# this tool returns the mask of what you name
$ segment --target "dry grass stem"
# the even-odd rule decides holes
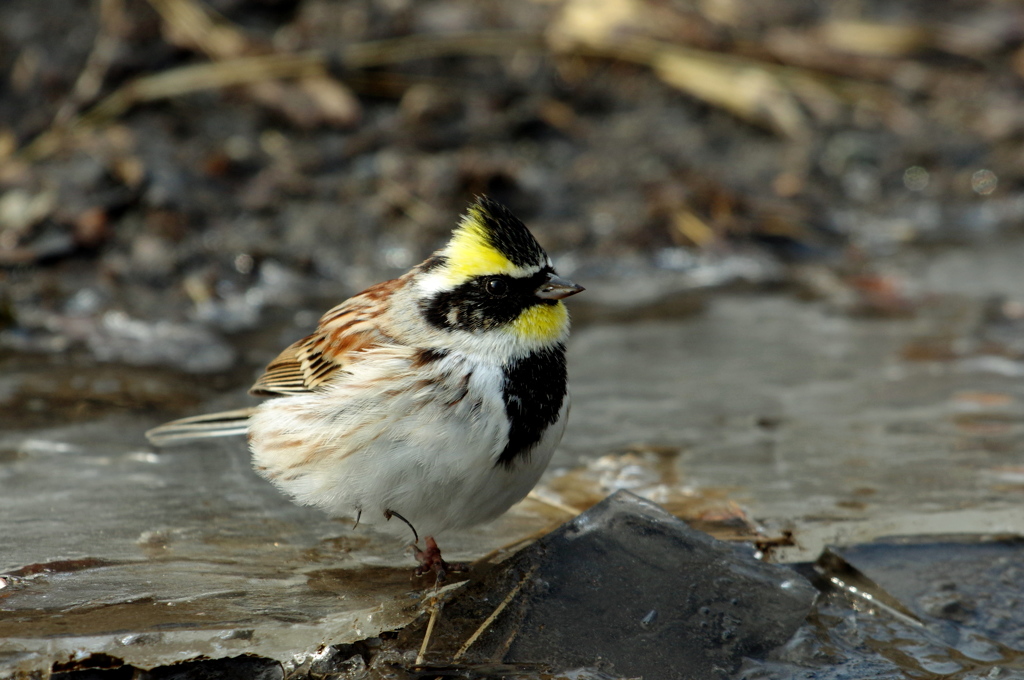
[[[934,32],[921,25],[885,23],[872,21],[841,19],[829,21],[820,27],[819,33],[828,46],[835,50],[855,54],[888,57],[899,57],[913,55],[934,45]]]
[[[550,532],[556,525],[551,525],[536,531],[526,536],[518,538],[512,541],[490,551],[474,561],[473,564],[483,564],[493,562],[498,556],[527,545],[533,542],[542,536]]]
[[[538,502],[558,510],[564,513],[570,517],[575,517],[580,514],[581,510],[553,499],[542,496],[535,491],[537,490],[531,490],[526,498]]]
[[[459,662],[469,649],[476,641],[493,623],[497,618],[519,593],[528,581],[537,570],[537,566],[534,566],[526,573],[492,613],[487,617],[470,637],[466,640],[453,657],[453,662]]]
[[[62,127],[72,120],[82,105],[94,99],[102,87],[104,78],[116,54],[125,21],[123,0],[101,0],[99,7],[99,23],[100,27],[84,66],[76,81],[71,93],[54,116],[55,127]]]
[[[893,103],[889,88],[859,81],[822,75],[799,67],[778,65],[733,55],[691,48],[648,38],[610,38],[602,43],[574,44],[564,53],[631,62],[650,68],[664,82],[711,105],[725,110],[746,121],[792,138],[803,138],[809,129],[808,113],[824,120],[835,116],[844,104],[864,104],[880,109]]]
[[[273,76],[258,79],[248,84],[248,94],[264,105],[278,110],[300,126],[307,127],[324,123],[342,126],[353,124],[359,115],[360,107],[355,97],[347,87],[332,78],[324,68],[317,71],[296,76],[300,82],[292,84],[276,82]],[[168,41],[185,48],[199,51],[216,61],[231,60],[270,53],[271,48],[251,38],[224,18],[195,0],[148,0],[165,21],[165,31]]]
[[[252,44],[245,34],[208,8],[192,0],[149,0],[149,4],[160,14],[165,23],[165,29],[169,42],[185,48],[198,50],[215,59],[235,58],[252,50]]]
[[[425,655],[430,642],[435,624],[439,616],[441,605],[438,598],[435,585],[435,590],[431,600],[431,612],[421,645],[415,661],[415,665],[419,666],[423,664],[425,660]]]
[[[31,161],[38,160],[56,152],[70,136],[112,122],[137,105],[211,89],[218,89],[264,81],[270,79],[299,78],[324,71],[324,59],[321,53],[310,52],[297,54],[272,54],[176,68],[136,79],[119,88],[84,113],[70,120],[66,125],[53,127],[34,140],[20,155],[22,160]]]
[[[358,69],[404,62],[412,60],[458,55],[505,55],[525,50],[548,51],[543,35],[535,32],[495,30],[435,35],[413,35],[397,38],[353,44],[343,49],[340,55],[341,63],[349,68]]]

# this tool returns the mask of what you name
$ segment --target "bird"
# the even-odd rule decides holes
[[[493,520],[527,495],[541,477],[563,435],[570,409],[566,359],[570,322],[564,299],[585,289],[556,273],[549,256],[520,219],[498,202],[481,195],[469,206],[444,246],[402,276],[369,287],[324,313],[314,333],[285,348],[266,368],[249,392],[265,399],[259,406],[178,419],[147,431],[146,437],[159,448],[212,437],[246,434],[255,471],[299,504],[318,507],[332,516],[394,530],[397,518],[412,530],[418,576],[433,571],[442,582],[449,571],[465,568],[444,561],[434,536]],[[425,549],[419,549],[419,535],[425,536]]]

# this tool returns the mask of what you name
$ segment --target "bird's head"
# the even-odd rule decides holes
[[[500,203],[481,197],[471,206],[446,245],[420,266],[418,277],[421,309],[428,324],[441,331],[461,331],[476,335],[495,334],[528,351],[549,347],[565,341],[569,328],[568,312],[561,300],[584,289],[580,286],[557,275],[548,256],[522,222]]]

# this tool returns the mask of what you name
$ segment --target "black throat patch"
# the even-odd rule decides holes
[[[503,396],[510,425],[508,444],[499,456],[497,464],[510,469],[521,459],[528,457],[531,449],[539,442],[547,428],[556,422],[567,392],[567,374],[564,345],[559,344],[553,348],[539,351],[506,365],[503,369],[504,377]]]

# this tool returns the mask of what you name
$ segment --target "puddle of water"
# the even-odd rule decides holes
[[[594,450],[661,448],[680,452],[669,475],[644,482],[650,490],[665,484],[674,496],[708,501],[725,489],[721,504],[734,503],[773,536],[792,530],[801,550],[781,551],[779,559],[813,559],[821,548],[851,530],[864,540],[914,526],[939,512],[960,531],[1024,531],[1018,451],[1024,450],[1024,387],[1018,376],[974,362],[988,349],[960,341],[976,336],[983,301],[935,297],[912,318],[865,320],[837,314],[825,305],[810,305],[783,298],[733,296],[716,299],[704,315],[676,322],[644,322],[624,327],[594,324],[578,333],[570,352],[575,407],[562,450],[554,464],[568,467]],[[941,336],[964,349],[948,360],[907,361],[902,350],[910,343]],[[578,491],[552,489],[571,505]]]

